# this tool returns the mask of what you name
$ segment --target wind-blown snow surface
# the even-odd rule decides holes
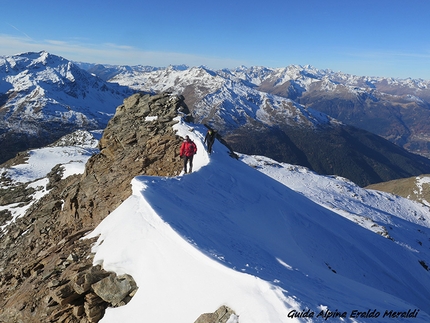
[[[239,316],[230,318],[230,322],[244,323],[325,321],[329,312],[340,313],[346,322],[387,321],[430,322],[430,284],[429,273],[425,268],[430,262],[430,237],[428,208],[408,200],[361,189],[343,179],[319,176],[304,169],[284,164],[279,164],[262,157],[243,156],[239,161],[228,156],[226,147],[216,142],[213,154],[208,156],[204,150],[202,128],[192,129],[182,123],[176,128],[181,136],[187,134],[197,143],[198,152],[195,158],[194,173],[172,178],[140,176],[133,180],[133,195],[103,221],[89,236],[101,236],[94,248],[95,254],[94,262],[120,274],[127,273],[133,276],[140,288],[131,302],[120,308],[108,309],[102,322],[194,322],[200,314],[214,311],[223,304],[232,308]],[[364,317],[356,311],[380,313],[378,318]],[[304,311],[313,312],[313,318],[293,317]],[[410,311],[416,318],[405,318],[394,314]],[[333,322],[340,319],[327,318]]]

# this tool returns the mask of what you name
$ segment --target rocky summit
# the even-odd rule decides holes
[[[128,275],[121,276],[105,271],[99,266],[93,266],[91,248],[95,240],[81,238],[94,229],[107,215],[118,207],[131,193],[130,181],[137,175],[176,176],[182,169],[182,163],[179,157],[179,147],[182,140],[171,127],[177,122],[176,117],[181,114],[185,119],[191,118],[183,97],[166,93],[156,95],[135,94],[125,100],[108,124],[99,143],[99,152],[88,160],[84,174],[62,178],[62,167],[54,167],[49,175],[49,193],[37,202],[26,200],[26,187],[9,185],[7,189],[2,189],[0,204],[27,203],[31,205],[26,214],[4,228],[0,236],[0,322],[97,322],[102,318],[107,307],[125,305],[138,289],[132,277]],[[1,216],[3,226],[10,218],[7,212]],[[22,153],[16,158],[24,158]],[[8,182],[4,176],[0,180]]]

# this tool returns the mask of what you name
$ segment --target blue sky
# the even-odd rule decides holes
[[[20,0],[19,2],[0,0],[3,15],[0,25],[0,55],[11,55],[23,52],[44,50],[71,60],[94,63],[132,65],[167,66],[171,64],[204,65],[214,69],[244,65],[249,66],[284,67],[292,64],[307,65],[358,75],[430,79],[430,0],[363,0],[359,1],[337,0],[270,0],[254,2],[239,0],[200,1],[194,0],[166,0],[160,1],[126,0],[120,1],[102,0],[60,0]]]

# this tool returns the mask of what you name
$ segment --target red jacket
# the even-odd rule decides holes
[[[180,156],[185,156],[189,157],[197,153],[197,148],[194,142],[190,140],[189,141],[185,140],[182,144],[180,148]]]

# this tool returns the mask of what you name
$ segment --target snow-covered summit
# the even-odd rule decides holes
[[[5,57],[0,61],[1,92],[8,97],[5,107],[9,114],[16,114],[25,103],[28,117],[32,114],[35,118],[42,119],[56,118],[61,117],[65,118],[86,119],[90,122],[99,122],[94,117],[95,115],[113,113],[116,107],[122,101],[124,93],[131,93],[123,88],[107,83],[83,70],[73,63],[61,57],[56,56],[43,51],[38,53],[26,53],[18,55]]]
[[[362,189],[341,178],[319,176],[303,168],[275,162],[265,157],[243,155],[239,161],[230,158],[225,147],[216,142],[213,155],[208,156],[203,150],[203,128],[195,127],[191,133],[188,126],[178,125],[178,133],[183,136],[187,134],[198,143],[199,149],[195,159],[195,173],[172,178],[139,176],[133,180],[133,195],[101,223],[90,236],[100,235],[94,262],[118,273],[130,273],[141,288],[126,307],[108,310],[102,322],[146,320],[154,322],[191,322],[204,312],[212,312],[223,304],[233,309],[241,322],[323,322],[331,315],[342,317],[344,322],[367,322],[368,316],[356,314],[374,312],[378,322],[397,320],[401,322],[411,320],[405,315],[416,315],[415,322],[426,322],[430,319],[427,299],[430,295],[430,282],[426,266],[429,262],[430,212],[424,205],[390,195]]]
[[[80,68],[75,64],[61,57],[43,51],[36,53],[25,53],[0,58],[0,130],[0,140],[12,144],[1,147],[1,163],[12,157],[17,153],[30,147],[41,147],[54,141],[64,135],[79,129],[86,130],[103,129],[115,111],[116,107],[122,103],[123,99],[134,92],[129,89],[112,83],[108,83]]]

